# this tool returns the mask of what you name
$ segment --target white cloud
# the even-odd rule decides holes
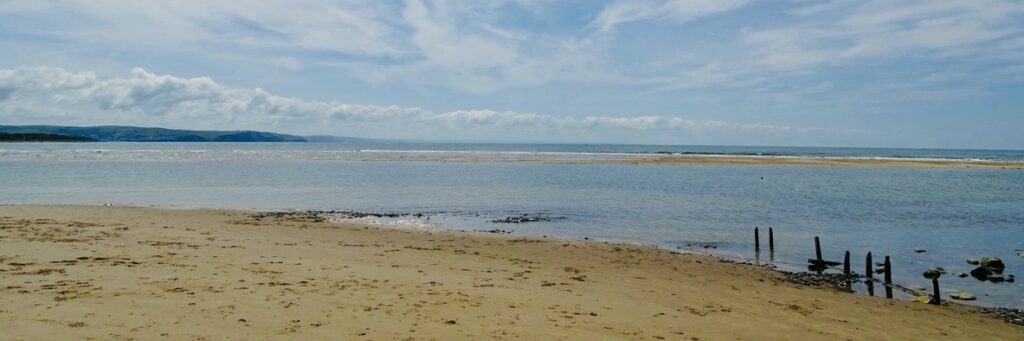
[[[636,21],[658,19],[667,19],[679,22],[684,22],[742,7],[752,0],[669,0],[655,1],[651,0],[641,1],[628,0],[626,1],[617,1],[606,6],[594,19],[590,25],[603,32],[613,31],[617,25]]]
[[[759,124],[745,124],[714,121],[697,122],[677,117],[654,115],[632,117],[590,116],[580,119],[571,117],[509,111],[477,110],[458,110],[446,112],[436,112],[414,107],[365,105],[277,96],[261,89],[244,89],[225,86],[207,77],[184,78],[168,75],[158,75],[139,68],[132,69],[128,77],[103,79],[91,72],[74,72],[52,67],[22,67],[14,69],[0,69],[0,89],[6,89],[7,96],[0,99],[0,114],[9,117],[17,115],[23,119],[44,119],[62,111],[65,117],[84,117],[88,121],[95,121],[136,124],[189,121],[192,128],[205,127],[258,129],[262,127],[282,127],[303,133],[302,126],[345,127],[352,125],[390,123],[400,125],[411,124],[418,127],[507,129],[527,131],[551,129],[584,131],[595,128],[617,130],[757,131],[769,133],[784,132],[801,132],[806,130]]]
[[[960,1],[853,1],[838,0],[825,3],[816,3],[791,11],[797,19],[792,24],[763,30],[748,29],[743,41],[755,47],[754,55],[758,56],[757,63],[779,70],[795,70],[827,65],[845,65],[851,62],[904,57],[967,58],[998,58],[1004,53],[997,53],[992,42],[1024,32],[1020,24],[1021,17],[1024,13],[1024,3],[1017,1],[995,0]]]

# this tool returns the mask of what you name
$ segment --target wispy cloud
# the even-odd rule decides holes
[[[0,1],[0,68],[42,64],[96,72],[70,75],[96,78],[91,85],[29,95],[29,83],[0,89],[5,122],[50,116],[53,121],[83,117],[69,103],[94,109],[93,116],[108,121],[145,119],[154,124],[176,123],[178,118],[301,131],[312,119],[314,128],[342,132],[400,132],[445,137],[458,127],[474,127],[481,136],[517,136],[631,140],[657,136],[686,142],[696,131],[777,131],[769,127],[815,127],[913,133],[917,136],[959,136],[958,141],[974,143],[973,132],[992,137],[1013,124],[990,124],[983,130],[981,122],[1024,123],[1017,94],[1024,80],[1024,3],[1017,0],[833,0],[811,1],[702,0],[566,1],[528,0],[465,1],[461,0],[302,0],[286,2],[207,0],[158,1],[76,0],[34,1]],[[192,98],[190,93],[166,94],[160,87],[198,88],[203,80],[193,75],[210,75],[206,87],[222,94],[211,98]],[[753,134],[738,134],[693,142],[718,143],[759,143]],[[152,94],[145,98],[117,93],[116,80],[133,84],[127,91]],[[869,144],[884,140],[866,136],[846,143]],[[148,70],[139,75],[118,76],[138,65]],[[816,143],[820,140],[792,139],[777,143]],[[150,85],[140,85],[167,74],[177,75]],[[669,124],[676,115],[690,123]],[[949,127],[978,126],[974,132]],[[401,129],[387,125],[417,122]],[[360,106],[347,103],[374,103],[380,106]],[[463,110],[459,108],[491,108],[495,110]]]
[[[593,20],[590,25],[603,32],[613,31],[616,26],[631,22],[645,20],[665,19],[677,22],[684,22],[742,7],[753,0],[644,0],[638,1],[630,0],[628,1],[616,1],[606,6]]]
[[[320,101],[275,95],[261,89],[241,89],[220,84],[207,77],[186,78],[152,73],[140,68],[132,69],[128,77],[103,79],[91,72],[74,72],[52,67],[22,67],[14,69],[0,69],[0,87],[6,94],[0,101],[0,113],[18,114],[17,110],[25,106],[34,107],[42,120],[53,114],[85,116],[93,120],[111,117],[121,122],[151,123],[188,120],[193,127],[213,126],[222,127],[257,127],[280,126],[302,132],[301,127],[318,125],[339,126],[367,123],[385,123],[425,125],[454,128],[476,127],[531,130],[541,129],[584,130],[594,128],[640,130],[725,130],[796,133],[810,131],[805,129],[759,124],[746,124],[717,121],[698,122],[678,117],[654,115],[634,117],[590,116],[580,119],[571,117],[509,111],[479,110],[461,110],[437,112],[415,107],[364,105],[327,101]],[[61,106],[51,106],[47,103],[55,103]]]

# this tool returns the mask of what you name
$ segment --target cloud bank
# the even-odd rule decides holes
[[[588,116],[582,118],[510,111],[480,110],[461,110],[437,112],[415,107],[368,105],[313,100],[275,95],[259,88],[247,89],[225,86],[208,77],[187,78],[155,74],[136,67],[124,78],[102,78],[91,72],[73,72],[60,68],[39,66],[0,70],[0,113],[28,120],[45,121],[49,118],[78,119],[83,122],[119,122],[123,124],[172,123],[176,126],[233,128],[281,127],[296,133],[323,133],[364,125],[392,124],[398,127],[430,127],[457,131],[461,129],[499,129],[517,131],[584,131],[595,129],[611,132],[623,130],[685,132],[736,131],[779,133],[802,133],[814,130],[759,124],[747,124],[718,121],[696,121],[674,116],[651,115],[634,117]]]

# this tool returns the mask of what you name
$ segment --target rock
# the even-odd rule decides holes
[[[972,265],[979,265],[980,263],[980,261],[976,259],[972,258],[967,258],[966,261],[967,264]]]
[[[1015,276],[1011,274],[1012,275],[1008,275],[1006,279],[1006,282],[1010,283],[1014,283],[1015,281]]]
[[[997,283],[1005,281],[1005,279],[1003,275],[999,274],[993,274],[988,276],[987,280],[994,283]]]
[[[927,270],[923,273],[923,277],[927,279],[936,279],[940,277],[943,273],[944,272],[940,270],[935,268],[932,268]]]
[[[988,268],[982,266],[978,266],[970,272],[970,275],[974,277],[979,280],[988,280],[989,276],[995,275],[993,274],[995,273]]]
[[[914,249],[914,252],[917,253],[922,253],[927,252],[927,250],[922,248],[918,248]]]
[[[980,261],[980,265],[988,268],[992,270],[997,273],[1001,273],[1005,269],[1005,265],[999,258],[995,257],[983,257]]]
[[[965,278],[969,276],[967,273],[960,272],[957,276],[961,278]]]
[[[951,298],[959,300],[963,300],[968,301],[977,299],[973,295],[965,291],[961,291],[950,295]]]
[[[927,294],[923,294],[925,295],[918,295],[914,297],[913,301],[919,303],[923,303],[927,304],[932,302],[932,296]]]
[[[825,260],[813,259],[808,259],[808,263],[811,265],[820,266],[836,266],[842,264],[839,262]]]
[[[1018,256],[1023,257],[1024,257],[1024,250],[1017,250],[1018,252]]]

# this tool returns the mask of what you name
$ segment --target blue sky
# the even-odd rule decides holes
[[[946,1],[942,0],[672,0],[594,1],[584,0],[408,1],[54,1],[0,1],[0,124],[141,125],[196,129],[258,129],[289,133],[446,140],[755,145],[870,146],[1024,149],[1024,2],[1013,0]]]

